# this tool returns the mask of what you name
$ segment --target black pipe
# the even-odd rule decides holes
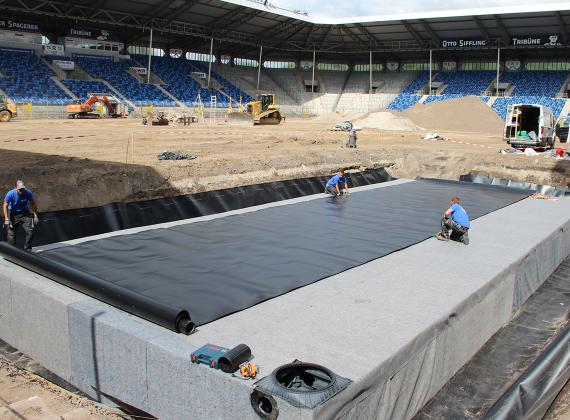
[[[188,310],[172,307],[156,301],[144,295],[137,293],[60,263],[46,259],[37,254],[25,251],[0,241],[0,255],[9,261],[64,285],[132,314],[179,333],[190,334],[194,331],[195,327]]]
[[[245,362],[250,359],[251,355],[251,349],[247,345],[243,344],[239,344],[239,345],[226,352],[224,355],[219,358],[218,363],[219,368],[224,372],[229,373],[235,372],[238,369],[239,365]]]

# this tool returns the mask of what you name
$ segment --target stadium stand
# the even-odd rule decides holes
[[[501,75],[500,79],[501,83],[511,83],[515,89],[511,92],[512,96],[542,96],[552,98],[557,95],[569,73],[561,71],[526,71],[524,72],[506,72]]]
[[[508,106],[513,104],[526,103],[539,104],[547,106],[552,109],[554,115],[558,118],[563,108],[566,100],[562,98],[555,98],[560,90],[569,73],[561,71],[529,71],[525,72],[504,72],[500,79],[502,83],[507,83],[512,84],[511,97],[498,97],[491,107],[503,118],[505,118]]]
[[[368,93],[370,81],[370,77],[368,72],[353,72],[348,79],[346,86],[336,106],[336,110],[342,112],[348,111],[353,112],[366,112],[372,110],[384,109],[413,81],[417,74],[413,72],[393,73],[389,73],[373,72],[373,86],[377,86],[376,92],[365,99],[362,95]]]
[[[492,108],[503,120],[506,116],[508,105],[519,104],[538,104],[546,106],[552,109],[554,116],[558,117],[565,105],[566,99],[562,98],[550,98],[543,96],[515,96],[511,97],[500,97],[496,99],[492,106]]]
[[[70,102],[71,98],[62,90],[61,90],[51,78],[56,74],[31,50],[2,48],[0,51],[0,87],[14,102],[27,102],[37,104],[65,104]]]
[[[163,87],[175,97],[185,104],[191,106],[198,103],[198,94],[203,104],[209,106],[211,103],[211,97],[215,95],[217,105],[225,107],[229,106],[229,97],[238,102],[241,95],[244,103],[251,100],[251,96],[228,81],[220,75],[213,71],[211,73],[211,78],[219,83],[220,90],[212,88],[209,89],[203,86],[196,80],[192,76],[192,72],[208,73],[207,65],[199,62],[186,60],[181,58],[166,57],[153,57],[151,61],[151,71],[159,77],[165,82]],[[136,61],[143,65],[148,65],[148,56],[134,55]]]
[[[434,79],[435,82],[440,82],[444,83],[443,95],[467,96],[472,95],[480,95],[486,89],[496,76],[496,73],[491,71],[458,71],[454,72],[440,72]]]
[[[422,72],[387,106],[388,110],[402,111],[409,108],[414,105],[420,100],[422,95],[418,94],[419,91],[425,87],[429,80],[429,72]]]
[[[154,85],[140,82],[126,71],[132,66],[137,64],[130,60],[123,60],[116,62],[110,57],[104,57],[90,56],[74,54],[74,60],[82,69],[95,78],[106,80],[118,91],[137,106],[142,106],[151,103],[157,106],[176,106],[175,102]]]
[[[78,99],[84,100],[88,99],[90,93],[105,93],[112,94],[109,89],[105,84],[100,81],[92,80],[77,80],[70,79],[66,80],[62,80],[62,83],[74,94],[78,97]]]

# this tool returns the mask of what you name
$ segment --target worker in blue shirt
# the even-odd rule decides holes
[[[349,193],[348,185],[348,181],[345,176],[344,169],[340,169],[338,173],[328,180],[325,188],[325,192],[336,196],[340,196],[341,192],[340,187],[341,183],[344,187],[344,193],[347,194]]]
[[[25,187],[23,181],[18,180],[15,188],[9,191],[4,198],[3,207],[4,224],[7,229],[7,242],[12,245],[16,245],[16,233],[19,226],[21,225],[25,232],[26,236],[24,249],[31,252],[32,246],[33,231],[39,221],[37,205],[35,200],[31,191]]]
[[[441,222],[441,232],[436,235],[437,239],[444,241],[448,241],[452,236],[457,237],[458,241],[466,245],[469,245],[469,238],[468,233],[470,226],[469,218],[463,207],[459,204],[460,200],[458,197],[454,196],[451,200],[449,209],[445,212]]]

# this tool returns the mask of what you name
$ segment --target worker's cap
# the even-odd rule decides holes
[[[19,190],[24,189],[26,188],[24,182],[22,180],[18,180],[16,183],[16,189]]]

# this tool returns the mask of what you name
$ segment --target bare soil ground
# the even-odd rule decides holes
[[[116,414],[102,406],[96,405],[89,399],[75,395],[57,386],[38,376],[17,367],[0,355],[0,418],[7,420],[49,420],[53,419],[74,420],[101,419],[120,419],[125,417]]]
[[[0,126],[0,187],[5,191],[12,187],[16,179],[23,179],[36,194],[42,211],[94,206],[117,201],[130,201],[175,194],[183,194],[277,180],[329,174],[341,167],[387,167],[392,176],[413,178],[417,176],[453,179],[470,172],[535,183],[567,187],[569,162],[550,158],[500,155],[500,150],[506,147],[499,135],[487,132],[439,131],[450,140],[430,142],[419,139],[424,132],[365,129],[359,133],[357,150],[345,148],[347,133],[330,131],[335,123],[326,119],[309,120],[288,118],[281,126],[235,126],[219,121],[217,125],[197,124],[190,126],[172,125],[164,127],[142,126],[139,120],[32,120],[16,119]],[[184,161],[158,161],[157,154],[166,150],[178,150],[196,155],[197,159]]]

